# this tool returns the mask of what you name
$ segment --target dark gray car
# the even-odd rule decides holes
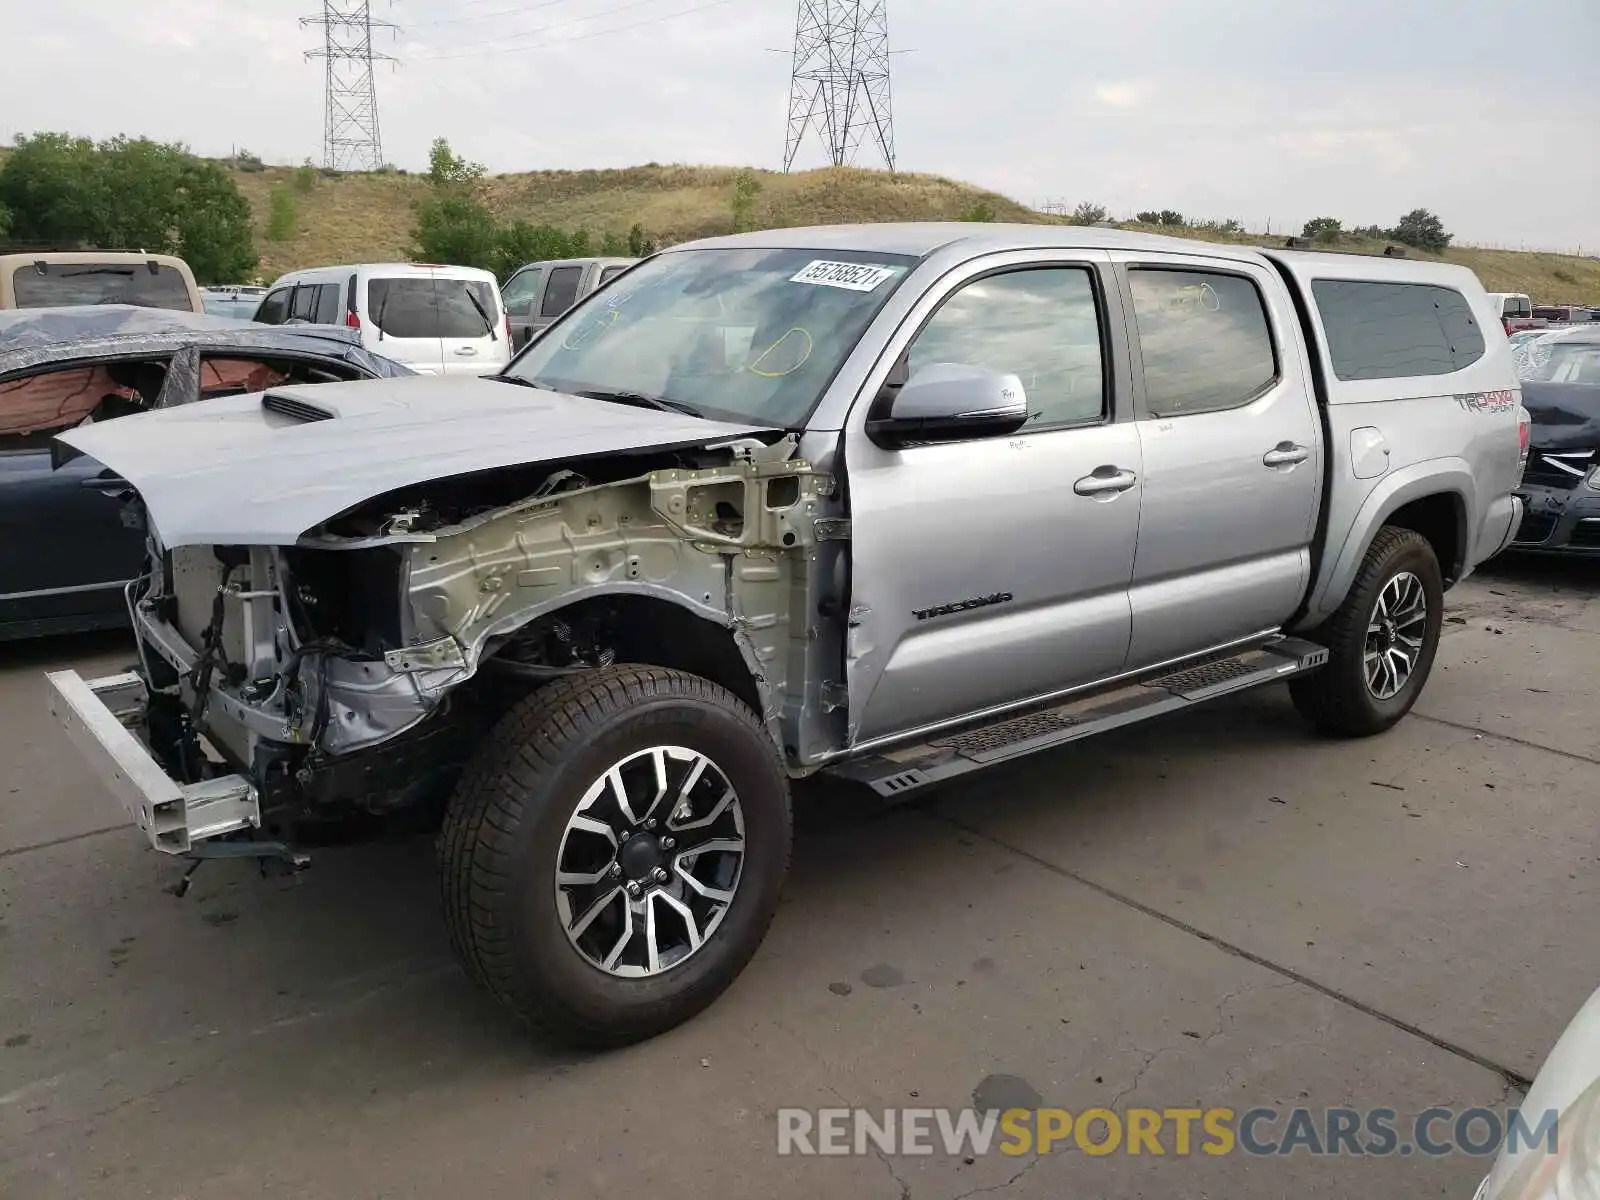
[[[50,443],[54,435],[74,426],[286,382],[314,383],[411,375],[411,370],[363,350],[353,332],[337,328],[271,328],[203,314],[115,305],[0,312],[0,640],[114,626],[126,621],[123,585],[141,571],[145,535],[125,522],[122,505],[101,464],[82,456],[54,468]]]

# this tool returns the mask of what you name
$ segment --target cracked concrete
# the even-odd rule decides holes
[[[38,672],[60,659],[116,668],[128,655],[113,638],[10,649],[0,666],[0,780],[0,1194],[11,1200],[153,1196],[601,1197],[647,1186],[661,1200],[758,1193],[773,1200],[1101,1196],[1470,1196],[1488,1163],[1465,1156],[1345,1158],[1088,1154],[1069,1140],[1045,1154],[777,1156],[779,1107],[963,1107],[986,1078],[1015,1076],[1051,1107],[1394,1107],[1509,1105],[1596,979],[1581,952],[1597,915],[1591,684],[1600,663],[1600,570],[1507,563],[1455,592],[1438,673],[1415,718],[1379,740],[1339,743],[1308,738],[1281,697],[1268,692],[1020,764],[888,813],[843,788],[807,789],[790,890],[767,944],[735,987],[704,1017],[647,1045],[600,1057],[557,1056],[529,1045],[455,970],[446,950],[429,847],[415,844],[322,852],[306,876],[264,880],[242,864],[208,864],[183,901],[161,891],[181,870],[110,824],[115,812],[44,717]],[[838,986],[867,974],[896,986]]]

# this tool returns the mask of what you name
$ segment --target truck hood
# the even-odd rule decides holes
[[[473,378],[423,377],[298,386],[212,400],[75,428],[56,439],[94,458],[137,489],[162,545],[289,545],[313,527],[367,500],[407,486],[482,471],[620,453],[695,447],[778,430],[731,424]]]

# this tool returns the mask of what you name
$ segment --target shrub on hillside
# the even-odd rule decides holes
[[[1340,240],[1343,231],[1340,220],[1330,217],[1316,217],[1304,223],[1301,236],[1322,244],[1335,244]]]
[[[280,186],[273,190],[269,198],[269,214],[267,226],[267,237],[273,242],[283,242],[291,240],[298,232],[298,210],[293,196]]]
[[[1447,249],[1453,236],[1446,232],[1439,218],[1428,210],[1418,208],[1404,215],[1392,232],[1393,238],[1408,245],[1430,252],[1439,253]]]

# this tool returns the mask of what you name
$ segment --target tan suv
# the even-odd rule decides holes
[[[0,309],[55,307],[121,303],[144,307],[204,312],[203,302],[190,267],[179,257],[131,251],[90,251],[37,251],[0,255]]]

